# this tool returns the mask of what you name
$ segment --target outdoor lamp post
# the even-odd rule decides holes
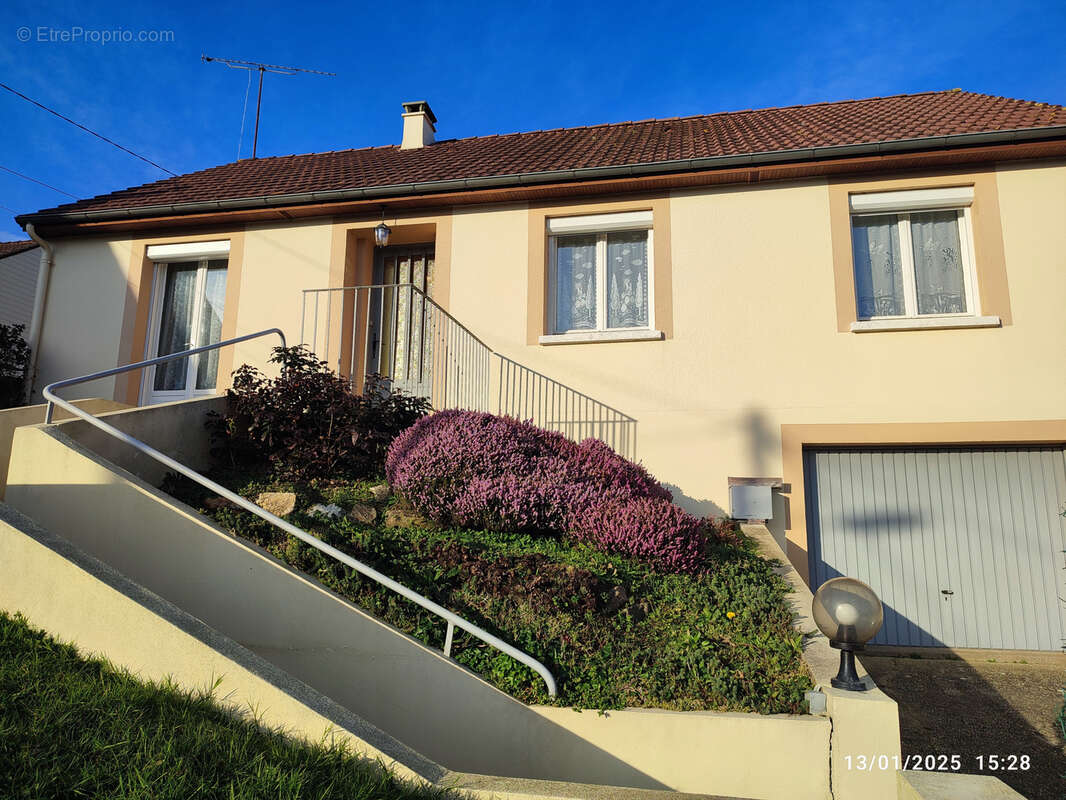
[[[864,691],[868,686],[857,676],[854,653],[863,649],[866,642],[874,636],[883,624],[883,606],[876,594],[867,584],[849,577],[837,577],[824,582],[815,593],[813,601],[813,616],[818,627],[829,640],[831,646],[841,650],[840,667],[837,676],[830,680],[833,687],[853,691]]]
[[[382,219],[379,225],[374,228],[374,236],[376,245],[380,247],[385,247],[388,243],[391,231],[391,229],[384,222],[385,213],[382,209]]]

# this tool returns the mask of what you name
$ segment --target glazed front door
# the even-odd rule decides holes
[[[430,343],[426,329],[426,312],[421,295],[403,286],[408,283],[427,295],[432,295],[433,283],[434,244],[379,248],[375,255],[373,284],[384,287],[372,290],[369,303],[367,374],[377,373],[389,379],[396,388],[417,392],[423,380],[422,372],[427,358],[426,350]]]

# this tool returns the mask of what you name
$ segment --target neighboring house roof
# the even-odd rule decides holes
[[[18,240],[16,241],[0,242],[0,259],[30,250],[38,246],[33,240]]]
[[[104,218],[134,217],[130,210],[179,213],[195,210],[193,204],[214,203],[219,211],[260,206],[280,196],[293,203],[371,196],[394,197],[430,191],[464,190],[482,186],[518,185],[553,180],[591,180],[604,171],[626,167],[636,174],[711,168],[721,163],[753,163],[757,154],[765,164],[798,153],[810,158],[841,156],[886,143],[912,143],[914,149],[1066,135],[1066,109],[1062,106],[952,90],[818,104],[440,141],[422,148],[403,150],[394,146],[243,160],[25,215],[19,221]],[[949,137],[970,137],[960,142]]]

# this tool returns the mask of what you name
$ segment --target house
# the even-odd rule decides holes
[[[484,407],[528,417],[574,436],[599,435],[636,455],[693,512],[728,514],[732,484],[772,488],[771,527],[811,585],[844,573],[872,584],[886,604],[886,624],[877,641],[897,644],[1059,650],[1066,639],[1063,505],[1066,501],[1066,224],[1066,107],[951,90],[853,101],[439,141],[436,117],[426,102],[405,104],[401,145],[241,161],[21,216],[18,222],[53,250],[35,386],[273,327],[310,346],[354,383],[378,371],[444,405]],[[264,364],[269,344],[257,339],[181,362],[96,382],[91,393],[136,404],[219,392],[236,364]]]
[[[24,325],[28,331],[31,326],[40,258],[40,252],[37,244],[29,240],[0,242],[0,325]]]

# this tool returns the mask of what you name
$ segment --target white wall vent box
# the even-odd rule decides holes
[[[730,495],[730,513],[732,518],[744,520],[769,520],[773,517],[772,500],[772,487],[768,485],[747,485],[733,485],[729,487]]]

